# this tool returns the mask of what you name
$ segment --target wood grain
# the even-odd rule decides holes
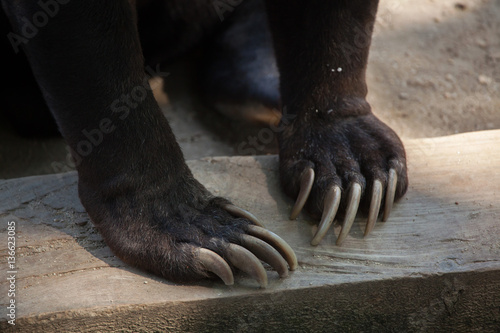
[[[233,287],[225,287],[221,281],[209,281],[198,284],[174,284],[129,267],[114,256],[94,229],[77,197],[76,174],[72,173],[0,181],[0,256],[3,263],[7,261],[7,221],[16,221],[18,272],[16,276],[17,331],[36,332],[65,331],[243,331],[434,331],[438,330],[498,332],[500,322],[500,131],[485,131],[431,139],[405,141],[409,163],[410,185],[408,193],[394,208],[389,221],[377,223],[372,233],[363,239],[366,216],[359,215],[342,247],[334,246],[341,227],[336,224],[318,247],[308,245],[317,225],[304,212],[294,221],[287,220],[294,201],[282,195],[279,187],[276,156],[211,158],[188,162],[195,176],[216,194],[224,196],[261,218],[270,229],[283,237],[296,250],[300,268],[283,281],[269,269],[269,287],[263,291],[250,278],[239,275]],[[0,327],[2,331],[12,330],[5,317],[8,285],[2,271],[0,283],[1,314]]]

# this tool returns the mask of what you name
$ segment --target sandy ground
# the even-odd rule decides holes
[[[500,128],[500,0],[476,0],[464,1],[436,0],[414,1],[382,0],[374,38],[368,73],[370,93],[369,97],[375,112],[404,138],[443,136],[456,133]]]
[[[500,0],[465,0],[461,1],[441,0],[381,0],[372,46],[367,76],[369,88],[369,100],[375,113],[398,133],[403,139],[442,136],[465,132],[487,130],[500,128]],[[171,69],[171,74],[164,82],[169,92],[168,97],[158,93],[158,98],[184,152],[186,159],[195,159],[207,156],[238,155],[245,152],[254,138],[261,138],[253,151],[260,154],[274,153],[276,148],[275,142],[270,142],[261,127],[251,126],[240,121],[228,119],[204,107],[194,95],[185,71],[181,65]],[[39,140],[30,140],[17,137],[3,120],[0,124],[0,178],[12,178],[30,175],[52,173],[70,170],[67,147],[61,139]]]

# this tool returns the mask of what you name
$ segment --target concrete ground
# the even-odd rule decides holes
[[[367,76],[369,87],[369,100],[376,114],[393,128],[403,139],[441,136],[464,132],[494,129],[500,128],[500,27],[500,0],[494,0],[424,0],[420,1],[398,0],[382,0],[380,6],[372,46]],[[226,118],[208,109],[201,104],[192,90],[183,64],[172,67],[171,75],[165,80],[169,97],[158,93],[158,98],[184,152],[186,159],[197,159],[207,156],[229,156],[244,154],[241,144],[250,143],[252,138],[258,135],[261,128],[248,125],[240,121]],[[15,178],[24,176],[54,173],[69,170],[67,148],[62,139],[35,140],[18,137],[4,120],[0,118],[0,178]],[[274,141],[261,148],[260,144],[252,151],[259,154],[276,153],[276,146]]]

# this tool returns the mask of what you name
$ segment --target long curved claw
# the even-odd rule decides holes
[[[281,278],[288,277],[288,270],[287,263],[276,249],[275,250],[272,246],[256,237],[248,235],[242,235],[242,241],[241,245],[252,252],[256,256],[261,260],[270,264],[278,273]]]
[[[347,236],[351,228],[355,218],[359,206],[361,195],[361,185],[357,183],[354,183],[351,188],[347,211],[344,220],[339,236],[337,240],[336,245],[341,245]]]
[[[319,244],[326,234],[333,222],[338,210],[340,202],[341,196],[341,192],[340,187],[334,186],[328,190],[324,200],[324,205],[322,217],[316,233],[311,242],[311,245],[315,246]]]
[[[308,198],[312,188],[315,176],[314,170],[312,168],[308,168],[303,171],[301,178],[300,185],[300,191],[293,208],[290,217],[291,221],[295,219],[301,211],[305,204]]]
[[[395,169],[391,168],[389,172],[389,176],[387,188],[386,192],[385,205],[383,217],[383,222],[387,221],[391,212],[393,206],[395,195],[398,177]]]
[[[256,216],[249,212],[243,209],[232,204],[227,204],[222,207],[232,215],[236,217],[240,217],[245,218],[251,221],[256,225],[261,226],[259,227],[264,227],[264,225]]]
[[[227,250],[227,257],[231,264],[240,270],[248,274],[258,282],[261,288],[265,288],[268,282],[267,275],[266,271],[257,257],[248,250],[241,246],[234,244],[230,243]]]
[[[266,242],[274,247],[281,255],[287,262],[290,270],[295,270],[298,265],[298,261],[296,256],[292,248],[280,237],[274,233],[268,230],[261,227],[255,226],[249,226],[247,232],[251,235],[256,237]]]
[[[198,248],[198,259],[200,260],[206,271],[211,272],[221,278],[226,285],[234,285],[234,277],[231,269],[225,260],[220,256],[216,253],[210,250],[203,248]]]
[[[382,195],[383,191],[382,184],[380,180],[375,180],[373,185],[373,189],[371,201],[369,210],[368,219],[365,231],[364,236],[367,236],[373,229],[375,225],[380,209],[382,199]]]

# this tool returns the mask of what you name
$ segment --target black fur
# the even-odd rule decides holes
[[[284,130],[278,134],[280,149],[280,176],[285,192],[294,197],[298,195],[300,176],[306,166],[312,166],[315,171],[315,180],[310,199],[307,203],[310,212],[319,216],[323,208],[323,200],[329,186],[338,185],[345,192],[353,182],[359,183],[366,192],[371,193],[371,186],[376,178],[386,183],[388,170],[392,167],[396,168],[399,178],[396,197],[400,198],[407,190],[406,160],[403,145],[395,133],[372,114],[370,106],[366,101],[367,89],[365,78],[366,67],[378,0],[296,1],[275,0],[267,2],[271,27],[274,37],[276,55],[281,77],[281,94],[283,105],[287,107],[287,113],[292,116]],[[361,206],[366,209],[369,204],[370,196],[365,196]]]
[[[298,192],[298,181],[305,166],[313,166],[317,176],[309,205],[310,212],[319,215],[326,188],[335,183],[346,189],[353,180],[359,182],[367,192],[374,178],[386,181],[389,167],[397,167],[400,180],[397,197],[403,196],[407,186],[406,166],[404,149],[397,135],[374,116],[366,100],[365,70],[374,19],[378,1],[297,1],[269,0],[264,5],[258,0],[239,5],[239,1],[225,1],[226,7],[215,8],[213,0],[150,0],[131,5],[126,0],[44,1],[58,6],[58,10],[31,38],[17,39],[12,35],[23,36],[28,22],[41,11],[40,3],[29,0],[3,1],[3,5],[12,25],[11,43],[24,50],[45,99],[77,162],[80,199],[109,246],[124,261],[172,280],[189,280],[207,277],[190,245],[208,248],[224,256],[227,242],[239,243],[249,221],[233,217],[220,207],[228,201],[213,196],[193,178],[167,121],[163,116],[150,90],[144,68],[177,59],[196,46],[212,47],[206,54],[201,81],[221,100],[255,101],[273,107],[284,106],[292,117],[284,117],[282,123],[284,130],[279,132],[281,180],[286,193],[295,198]],[[254,31],[248,23],[240,24],[245,18],[257,25]],[[279,71],[280,91],[274,61],[274,51]],[[269,27],[265,21],[264,7],[269,19]],[[274,41],[274,50],[270,42],[270,34]]]

